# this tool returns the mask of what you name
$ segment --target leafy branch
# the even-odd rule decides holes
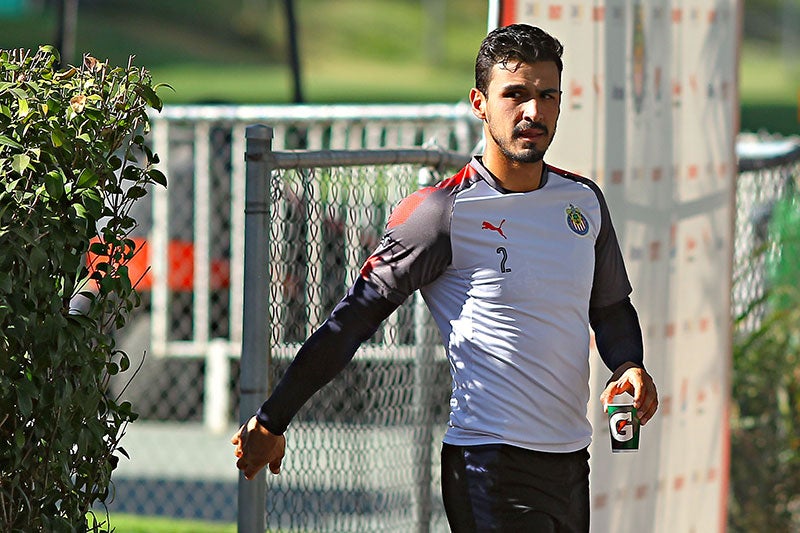
[[[0,50],[0,283],[0,405],[14,407],[0,418],[0,531],[104,531],[109,522],[87,524],[86,517],[93,504],[106,501],[118,453],[126,455],[119,444],[127,424],[138,417],[130,405],[106,394],[110,376],[130,368],[129,356],[116,349],[113,335],[140,301],[126,266],[138,251],[130,235],[138,224],[130,215],[133,205],[155,186],[166,186],[166,178],[157,168],[159,161],[144,140],[150,129],[148,112],[161,109],[161,102],[148,71],[129,62],[125,67],[114,67],[87,55],[81,64],[57,71],[58,54],[51,46],[36,50]],[[89,301],[84,314],[76,314],[70,304],[79,294]]]

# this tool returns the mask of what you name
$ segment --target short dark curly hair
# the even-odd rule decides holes
[[[556,64],[560,75],[563,69],[561,57],[563,53],[563,46],[558,40],[540,28],[525,24],[514,24],[497,28],[489,33],[481,44],[475,63],[475,87],[486,95],[491,74],[492,67],[497,64],[505,65],[511,61],[520,61],[524,63],[532,63],[546,61],[552,61]]]

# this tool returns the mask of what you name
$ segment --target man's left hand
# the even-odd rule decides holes
[[[658,395],[656,387],[651,377],[643,368],[631,367],[625,370],[618,379],[609,383],[601,395],[600,399],[605,410],[616,395],[625,392],[633,395],[633,403],[637,410],[641,425],[645,425],[654,415],[658,406]]]

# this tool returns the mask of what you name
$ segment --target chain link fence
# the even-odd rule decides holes
[[[470,153],[480,140],[481,123],[471,115],[468,104],[430,105],[247,106],[174,106],[153,117],[153,149],[161,158],[161,167],[169,179],[168,189],[153,189],[150,202],[140,202],[132,215],[141,223],[132,236],[141,250],[130,270],[132,279],[142,278],[138,288],[144,303],[119,335],[118,345],[130,355],[136,365],[146,359],[134,381],[122,375],[111,385],[115,394],[123,390],[145,421],[203,423],[217,432],[237,417],[238,406],[231,392],[238,380],[238,360],[242,339],[242,318],[245,178],[245,125],[259,122],[273,125],[273,146],[275,150],[310,149],[314,150],[408,148],[426,145],[465,154]],[[292,183],[286,199],[286,247],[279,253],[294,254],[299,261],[309,250],[299,245],[301,233],[311,231],[304,220],[308,191]],[[329,205],[327,213],[318,214],[326,244],[318,253],[333,265],[313,264],[326,278],[323,285],[330,286],[329,276],[342,274],[335,236],[344,231],[338,211],[346,206]],[[284,309],[287,339],[299,341],[309,327],[303,324],[305,310],[296,304]],[[304,287],[305,279],[294,266],[279,272],[288,299]],[[362,249],[374,245],[383,230],[373,222],[362,227]],[[356,189],[351,200],[364,197],[364,191]],[[330,305],[334,292],[320,296]],[[387,213],[375,211],[376,222]],[[352,266],[354,250],[350,250],[348,266]]]
[[[766,309],[763,300],[767,286],[766,264],[769,254],[765,253],[771,245],[769,228],[777,202],[793,192],[800,177],[800,141],[791,139],[766,139],[750,136],[742,136],[737,145],[739,157],[739,177],[737,181],[733,277],[732,312],[734,318],[742,316],[742,320],[737,324],[738,333],[745,334],[755,329],[759,324]]]
[[[283,470],[291,474],[271,479],[267,493],[266,525],[270,528],[321,531],[417,531],[446,530],[438,478],[438,449],[445,427],[450,386],[449,370],[435,326],[419,296],[414,294],[362,348],[353,363],[303,407],[287,434],[290,452]],[[267,394],[266,384],[277,381],[303,341],[325,320],[378,242],[392,207],[414,190],[440,180],[432,166],[450,174],[468,162],[468,156],[440,151],[406,150],[271,152],[269,145],[272,129],[255,126],[248,128],[248,174],[245,273],[244,332],[240,380],[243,421],[252,414]],[[263,531],[263,479],[239,482],[240,531]],[[268,317],[261,318],[265,299],[268,303]],[[267,243],[260,229],[267,224]]]

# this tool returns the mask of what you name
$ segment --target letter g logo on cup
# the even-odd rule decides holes
[[[632,416],[632,412],[616,412],[610,418],[610,426],[613,438],[618,441],[623,442],[633,439],[634,435]]]

